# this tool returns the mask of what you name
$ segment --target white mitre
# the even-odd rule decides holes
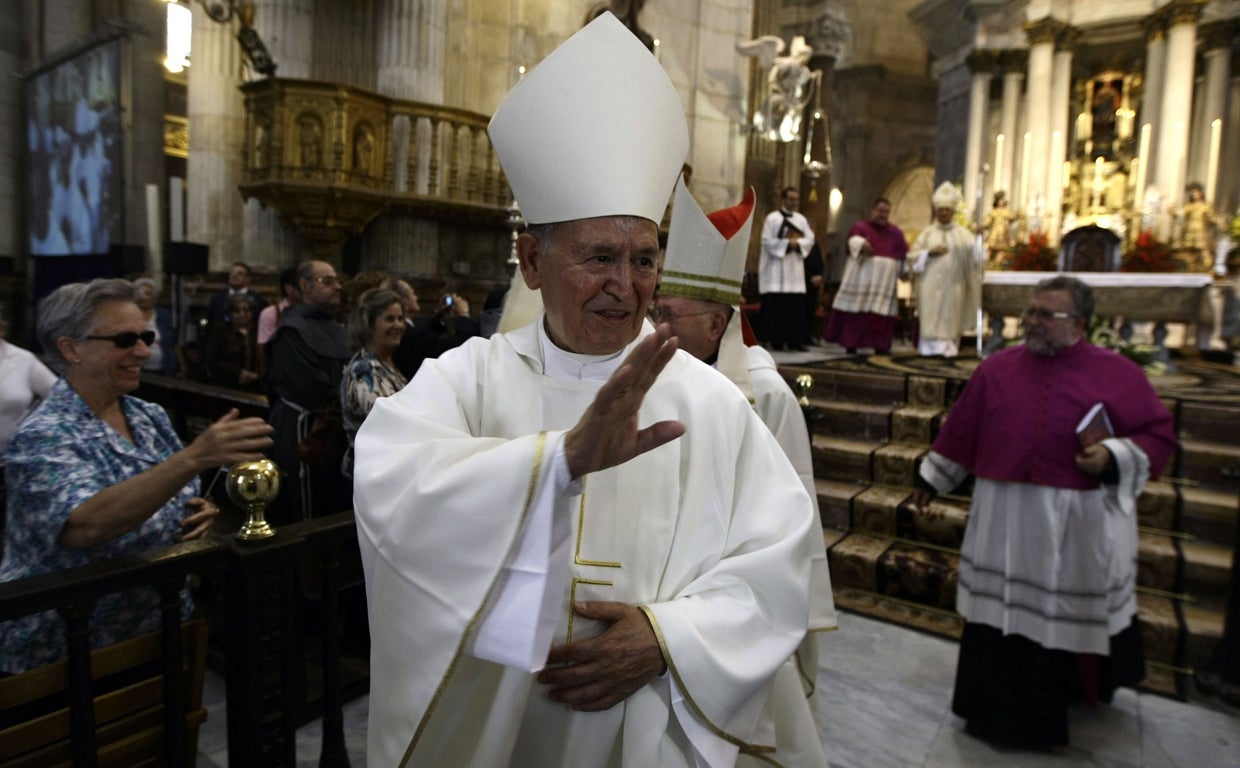
[[[753,221],[755,194],[751,186],[740,204],[706,215],[690,193],[682,177],[677,183],[659,292],[663,295],[711,301],[731,305],[733,312],[720,343],[715,367],[737,385],[752,403],[753,395],[748,369],[748,359],[742,333],[741,286]]]
[[[959,201],[960,197],[955,185],[950,182],[942,182],[935,190],[932,196],[932,203],[935,209],[942,208],[955,208]]]
[[[610,12],[605,12],[568,39],[522,79],[510,92],[493,117],[487,129],[509,183],[528,223],[543,224],[604,216],[629,215],[660,222],[688,151],[688,134],[682,104],[670,79],[650,51]]]

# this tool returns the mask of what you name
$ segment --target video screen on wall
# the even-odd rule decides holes
[[[29,155],[29,251],[36,256],[107,254],[110,244],[123,240],[122,135],[120,88],[122,40],[113,39],[30,76],[27,85],[27,144]]]

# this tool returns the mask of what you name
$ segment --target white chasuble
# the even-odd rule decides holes
[[[688,425],[685,436],[616,468],[589,475],[555,499],[553,514],[569,516],[564,561],[547,563],[566,572],[552,644],[597,634],[602,628],[569,613],[570,600],[614,600],[640,605],[653,622],[669,671],[605,713],[578,712],[549,700],[532,673],[471,656],[472,637],[492,608],[535,498],[552,478],[550,453],[593,399],[603,381],[544,375],[537,324],[489,340],[476,339],[425,364],[408,388],[378,403],[358,434],[355,502],[370,610],[373,670],[367,759],[373,766],[694,766],[699,757],[673,712],[674,687],[698,726],[744,754],[765,754],[774,742],[769,697],[772,678],[800,641],[807,626],[811,536],[821,536],[803,486],[774,439],[730,381],[684,353],[677,353],[642,403],[639,426],[674,418]]]

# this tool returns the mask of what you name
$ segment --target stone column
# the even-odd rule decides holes
[[[1063,24],[1048,16],[1038,21],[1027,24],[1025,30],[1030,45],[1028,62],[1026,102],[1027,129],[1031,137],[1029,149],[1030,162],[1025,164],[1028,170],[1027,198],[1022,203],[1026,217],[1032,216],[1035,203],[1041,206],[1043,215],[1037,226],[1046,232],[1045,211],[1048,184],[1046,159],[1050,153],[1051,127],[1051,90],[1055,38]]]
[[[25,84],[17,77],[7,77],[0,81],[0,114],[5,115],[0,121],[0,257],[14,258],[14,267],[18,272],[29,273],[24,256],[28,250],[27,229],[23,224],[23,218],[26,213],[28,180],[22,157],[27,151],[26,126],[22,119],[25,109]],[[26,65],[22,58],[23,48],[21,9],[19,4],[13,11],[17,17],[0,28],[0,70],[7,72],[20,72]],[[14,307],[6,307],[8,319],[12,328],[10,338],[22,344],[26,343],[17,330],[26,326]]]
[[[1229,88],[1230,92],[1226,117],[1224,121],[1224,133],[1223,150],[1221,154],[1220,168],[1234,169],[1240,167],[1240,57],[1232,58]],[[1240,206],[1240,174],[1232,173],[1220,173],[1219,189],[1216,193],[1215,207],[1219,211],[1226,214],[1229,219],[1237,214],[1237,210]]]
[[[1167,50],[1160,117],[1156,128],[1157,158],[1154,166],[1156,183],[1170,203],[1177,206],[1182,202],[1186,174],[1195,62],[1195,52],[1197,25],[1204,4],[1196,0],[1174,0],[1168,7]]]
[[[312,79],[314,0],[256,0],[254,27],[261,37],[277,67],[276,76],[283,78]],[[245,202],[242,259],[253,265],[261,265],[272,272],[280,267],[294,264],[311,256],[304,242],[296,232],[286,227],[272,208],[264,208],[255,198]],[[339,265],[338,253],[313,255]],[[225,264],[234,258],[217,261],[213,256],[213,265]]]
[[[1159,134],[1166,61],[1166,17],[1159,13],[1144,20],[1143,27],[1146,34],[1146,61],[1142,102],[1138,119],[1134,132],[1139,139],[1143,125],[1151,124],[1151,135],[1147,156],[1139,159],[1147,167],[1138,175],[1144,177],[1146,187],[1154,183],[1157,152],[1156,138]],[[1138,201],[1144,197],[1145,190],[1141,189],[1136,192]]]
[[[1059,241],[1062,220],[1063,182],[1063,165],[1067,155],[1069,132],[1071,85],[1072,48],[1081,33],[1070,27],[1062,27],[1057,35],[1052,67],[1051,104],[1050,124],[1051,140],[1046,161],[1047,192],[1046,190],[1048,230],[1051,235],[1050,242],[1054,244]]]
[[[223,271],[235,260],[267,264],[258,253],[244,251],[242,230],[244,205],[239,193],[241,145],[244,140],[244,111],[242,98],[238,88],[242,54],[229,25],[214,22],[200,6],[193,9],[193,64],[189,68],[187,113],[190,126],[190,150],[187,163],[186,240],[208,244],[212,271]]]
[[[981,166],[986,160],[988,142],[985,131],[990,85],[996,62],[996,54],[992,51],[975,51],[968,56],[967,63],[971,73],[971,80],[964,175],[962,189],[967,209],[972,216],[978,201]]]
[[[1004,146],[1000,158],[1000,167],[994,171],[999,184],[994,191],[1005,190],[1008,194],[1009,205],[1014,208],[1020,204],[1016,199],[1017,180],[1015,174],[1016,151],[1022,142],[1023,134],[1018,134],[1018,115],[1024,80],[1024,70],[1027,65],[1027,52],[1022,50],[1007,50],[1000,56],[1000,65],[1003,71],[1003,87],[1001,105],[1000,131],[1005,137]]]
[[[1221,170],[1222,140],[1226,127],[1226,107],[1231,67],[1231,46],[1234,35],[1234,24],[1216,21],[1201,28],[1205,66],[1204,86],[1200,95],[1202,106],[1199,122],[1193,126],[1193,152],[1192,180],[1200,181],[1204,185],[1208,185],[1209,161],[1214,120],[1219,120],[1219,155],[1215,169],[1218,179],[1224,175]],[[1215,205],[1219,186],[1216,182],[1215,188],[1205,188],[1205,196],[1208,201]]]
[[[447,4],[436,0],[380,0],[383,18],[377,53],[378,90],[386,96],[435,104],[443,102]],[[383,268],[395,273],[418,275],[437,275],[440,271],[440,229],[437,222],[395,211],[380,215],[367,229],[366,268]],[[409,178],[403,173],[395,173],[395,192],[426,191],[430,132],[428,123],[412,124],[406,116],[397,116],[390,132],[395,169],[408,169],[410,145],[419,148],[418,177]]]

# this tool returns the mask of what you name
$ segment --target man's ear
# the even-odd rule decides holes
[[[720,341],[724,334],[728,323],[728,318],[726,313],[722,311],[713,311],[710,316],[709,332],[711,341],[716,344]]]
[[[538,290],[541,286],[540,261],[542,254],[539,240],[529,233],[522,233],[517,240],[517,248],[520,270],[527,287],[533,290]]]

